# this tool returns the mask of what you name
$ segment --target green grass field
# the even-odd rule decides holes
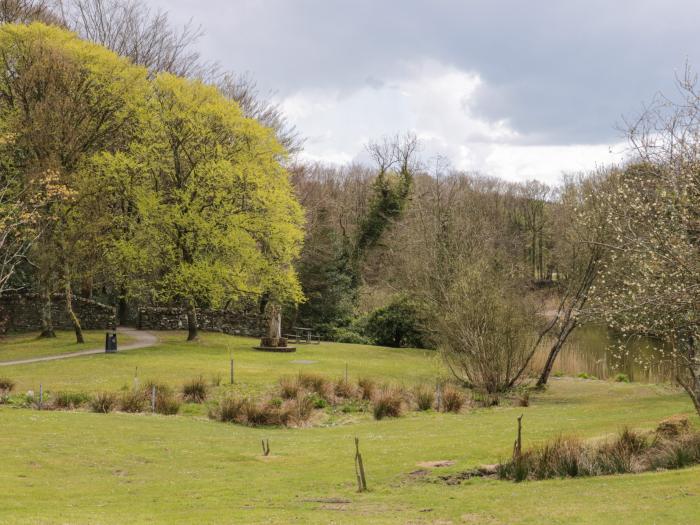
[[[410,413],[399,419],[375,421],[366,413],[344,420],[329,419],[323,426],[302,429],[252,428],[214,422],[196,413],[175,416],[50,412],[0,407],[0,488],[0,523],[55,524],[170,523],[530,523],[700,523],[700,468],[632,475],[522,483],[477,479],[451,486],[438,482],[437,476],[504,459],[512,450],[516,417],[523,412],[525,446],[565,433],[593,438],[605,436],[627,426],[652,429],[659,420],[674,414],[694,414],[687,396],[671,387],[556,378],[547,392],[533,396],[529,408],[506,406],[466,411],[462,414]],[[206,333],[201,343],[183,343],[183,334],[163,334],[160,346],[130,352],[3,368],[0,374],[17,380],[18,390],[34,388],[39,381],[48,389],[97,390],[131,384],[136,366],[140,377],[158,379],[177,385],[194,375],[222,374],[227,382],[230,351],[236,362],[237,390],[261,391],[272,386],[279,376],[305,369],[340,378],[347,362],[351,379],[363,375],[407,384],[434,380],[440,369],[431,352],[336,344],[302,347],[296,354],[266,354],[250,350],[253,340]],[[357,494],[353,461],[355,436],[360,438],[370,492]],[[433,469],[427,477],[410,476],[422,461],[453,460],[454,466]],[[260,439],[270,439],[271,457],[262,457]],[[292,363],[299,360],[316,361],[310,364]]]
[[[105,331],[84,331],[85,344],[76,344],[74,332],[58,331],[55,338],[47,339],[39,339],[38,333],[31,333],[11,336],[5,339],[0,339],[0,362],[34,358],[83,351],[103,347],[105,340]],[[133,340],[128,334],[119,334],[119,344],[128,344]]]

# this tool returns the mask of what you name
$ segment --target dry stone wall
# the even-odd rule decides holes
[[[42,326],[41,318],[42,300],[38,294],[28,293],[26,294],[9,294],[0,297],[0,333],[11,331],[23,332],[41,330]],[[73,296],[73,308],[80,321],[83,328],[89,330],[102,330],[112,329],[116,326],[117,318],[115,308],[89,299]],[[72,329],[72,324],[65,308],[65,297],[61,294],[56,294],[51,297],[52,318],[55,329]]]

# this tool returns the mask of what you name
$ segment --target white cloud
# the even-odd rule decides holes
[[[410,130],[417,134],[423,144],[423,154],[426,159],[438,154],[446,156],[457,169],[472,170],[513,180],[539,179],[548,182],[555,182],[563,172],[572,172],[590,169],[621,160],[620,145],[590,144],[560,145],[537,144],[534,137],[523,136],[513,129],[507,120],[490,120],[477,116],[474,105],[477,92],[488,88],[478,73],[460,70],[431,60],[406,66],[401,78],[381,79],[369,78],[362,87],[351,91],[311,89],[300,91],[282,100],[282,109],[308,139],[303,156],[311,160],[340,163],[363,157],[363,146],[371,139]]]

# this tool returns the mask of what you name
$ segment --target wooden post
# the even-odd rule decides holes
[[[513,455],[515,459],[519,460],[521,456],[522,450],[522,420],[523,416],[522,414],[517,418],[518,426],[517,433],[517,437],[514,446],[514,451]]]
[[[263,439],[262,441],[261,439],[263,454],[265,456],[269,456],[270,452],[269,441],[269,439]]]
[[[356,452],[355,459],[355,464],[356,476],[358,484],[358,492],[363,492],[367,490],[367,486],[363,463],[362,457],[359,448],[359,439],[355,437]]]
[[[43,401],[43,386],[44,385],[40,384],[39,395],[39,400],[38,407],[40,411],[42,409]]]
[[[138,387],[138,366],[135,367],[134,384],[134,388],[137,389]]]
[[[230,384],[233,385],[234,383],[234,361],[232,357],[230,360]]]
[[[152,395],[151,404],[152,412],[155,413],[156,409],[156,387],[154,384],[152,387]]]
[[[440,412],[441,408],[441,385],[439,381],[437,381],[436,386],[436,406],[437,412]]]

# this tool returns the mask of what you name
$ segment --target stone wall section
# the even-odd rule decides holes
[[[40,331],[42,327],[41,314],[43,301],[39,294],[31,293],[23,294],[8,294],[0,297],[0,333],[11,331],[21,332],[34,331]],[[89,299],[73,296],[73,308],[81,323],[82,328],[88,330],[104,330],[113,329],[117,322],[116,308]],[[69,330],[73,328],[65,307],[65,296],[61,294],[54,294],[51,299],[52,307],[52,317],[54,328]]]

